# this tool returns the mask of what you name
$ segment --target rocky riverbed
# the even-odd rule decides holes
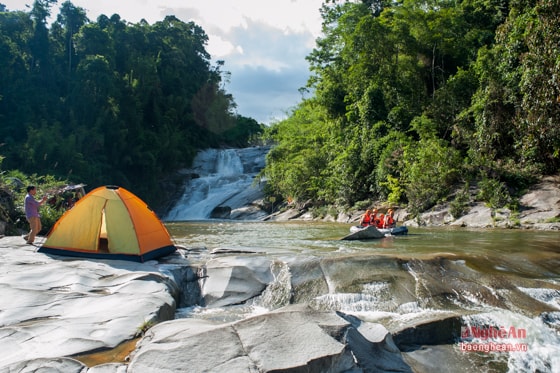
[[[461,371],[506,372],[509,365],[534,367],[527,371],[552,372],[560,362],[560,284],[557,280],[560,253],[555,249],[521,263],[518,257],[466,256],[438,252],[415,255],[380,255],[368,251],[326,256],[318,255],[286,255],[281,259],[263,251],[245,252],[223,249],[212,251],[205,248],[182,248],[176,253],[160,260],[140,264],[120,261],[74,259],[41,254],[18,237],[0,238],[0,284],[3,296],[0,300],[0,346],[4,352],[0,358],[0,372],[34,372],[42,369],[51,372],[221,372],[449,372]],[[532,351],[507,354],[467,353],[461,350],[461,343],[471,346],[487,344],[489,338],[467,334],[504,327],[510,335],[492,339],[492,343],[529,343]],[[90,363],[89,355],[111,350],[124,344],[131,346],[125,358],[111,358]],[[222,311],[227,308],[243,307],[256,306],[253,314],[236,318]],[[376,314],[360,312],[360,303],[375,303]],[[355,306],[350,312],[340,302],[349,298]],[[500,268],[479,271],[499,259]],[[528,334],[518,338],[521,331]]]
[[[456,226],[472,228],[512,228],[546,230],[560,230],[560,176],[548,176],[528,190],[520,199],[520,211],[512,211],[506,208],[494,209],[480,202],[473,202],[468,205],[465,214],[458,218],[453,218],[449,204],[441,204],[413,219],[405,208],[395,208],[395,218],[399,223],[408,226]],[[296,219],[301,220],[315,220],[334,221],[347,223],[358,222],[364,211],[356,211],[349,213],[341,213],[336,216],[329,215],[318,218],[314,216],[312,212],[302,208],[289,208],[271,215],[265,219],[283,221]]]
[[[2,237],[0,241],[0,342],[0,372],[31,372],[35,371],[97,373],[205,371],[227,372],[441,372],[464,371],[505,372],[510,366],[527,367],[525,371],[554,372],[560,364],[560,311],[559,252],[557,247],[550,248],[546,258],[470,257],[434,253],[420,258],[406,255],[342,255],[336,258],[305,256],[278,261],[262,253],[184,247],[168,257],[142,264],[119,261],[85,260],[44,255],[18,237]],[[410,220],[403,209],[398,212],[398,220],[408,225],[453,225],[463,227],[511,227],[550,230],[560,230],[560,191],[558,178],[547,178],[521,198],[522,211],[492,210],[480,204],[472,205],[469,213],[458,219],[452,219],[446,206],[424,213],[420,219]],[[487,331],[505,320],[511,338],[511,327],[532,331],[530,342],[536,346],[530,354],[512,354],[507,358],[485,353],[467,354],[461,350],[462,342],[471,347],[488,340],[464,334],[474,327]],[[222,307],[241,307],[254,302],[267,305],[253,316],[234,319],[177,314],[178,310],[202,308],[219,311]],[[342,310],[332,296],[335,292],[351,298],[356,302],[374,299],[380,310],[376,318]],[[268,217],[277,220],[314,219],[307,211],[288,210]],[[130,347],[123,357],[104,358],[92,364],[87,356],[114,350],[123,346]],[[475,270],[499,259],[502,268],[516,268],[520,275],[513,276],[497,268],[487,273]],[[323,218],[353,223],[360,214],[356,213]],[[529,260],[531,271],[525,272],[525,260]]]

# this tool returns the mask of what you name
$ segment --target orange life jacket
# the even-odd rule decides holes
[[[390,228],[394,226],[395,222],[393,217],[389,215],[388,214],[385,218],[384,224],[384,228]]]

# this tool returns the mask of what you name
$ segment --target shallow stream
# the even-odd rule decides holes
[[[560,234],[556,232],[517,230],[486,230],[411,228],[407,236],[396,236],[367,241],[339,241],[349,230],[350,224],[314,222],[241,222],[204,220],[206,221],[175,222],[166,224],[177,245],[188,247],[188,259],[197,267],[218,256],[265,257],[274,263],[275,280],[261,296],[243,304],[224,307],[187,307],[177,310],[177,317],[194,317],[226,322],[241,319],[295,302],[306,301],[318,308],[354,314],[367,321],[383,323],[389,330],[396,330],[407,324],[417,325],[454,315],[461,317],[463,326],[460,332],[483,331],[505,329],[509,335],[490,339],[482,335],[470,335],[444,347],[456,360],[449,366],[459,368],[464,357],[470,366],[483,364],[482,372],[560,372]],[[295,278],[304,276],[305,264],[313,261],[318,262],[328,284],[324,289],[294,289]],[[491,343],[521,347],[520,351],[507,352],[461,351],[462,348],[483,348]],[[422,350],[414,351],[416,361],[423,360]],[[520,338],[519,329],[526,333]]]

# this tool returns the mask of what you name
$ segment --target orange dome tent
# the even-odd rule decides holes
[[[170,254],[176,249],[166,228],[153,211],[139,198],[123,188],[115,186],[104,186],[93,190],[82,198],[56,222],[49,234],[47,239],[38,251],[50,254],[107,259],[121,259],[142,262]]]

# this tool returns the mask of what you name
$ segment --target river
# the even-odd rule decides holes
[[[560,242],[558,232],[511,230],[483,230],[411,228],[408,235],[365,241],[339,241],[348,231],[350,224],[316,222],[206,221],[172,222],[165,223],[177,244],[189,248],[188,258],[196,265],[202,265],[220,255],[267,258],[279,264],[278,281],[265,296],[238,305],[222,307],[186,307],[178,310],[177,317],[208,318],[224,322],[241,319],[295,302],[306,301],[319,308],[352,313],[367,321],[382,323],[390,329],[397,324],[429,322],[452,314],[461,316],[464,324],[484,328],[523,330],[528,334],[522,338],[504,338],[497,342],[525,346],[524,351],[484,353],[467,351],[459,353],[467,357],[471,365],[483,364],[482,372],[560,372]],[[299,290],[292,288],[298,264],[311,261],[319,261],[329,285],[320,291]],[[489,340],[479,337],[468,340],[468,345],[458,339],[452,347],[456,356],[459,349],[487,345]],[[453,362],[455,368],[463,363]]]
[[[370,322],[381,323],[397,338],[402,331],[426,328],[433,333],[423,339],[412,341],[422,347],[398,346],[421,372],[479,371],[484,372],[560,372],[560,236],[559,232],[497,229],[433,228],[410,228],[408,235],[364,241],[340,241],[349,231],[350,224],[300,221],[279,222],[261,221],[259,215],[245,215],[245,221],[234,220],[235,213],[262,196],[260,183],[255,183],[269,148],[206,150],[198,155],[191,170],[185,170],[185,175],[190,175],[182,196],[164,220],[176,244],[185,247],[187,260],[202,273],[208,268],[221,268],[209,287],[220,288],[218,278],[225,273],[232,274],[231,293],[205,296],[205,286],[212,282],[212,276],[202,276],[198,281],[200,285],[185,292],[184,298],[199,291],[201,303],[183,300],[176,314],[176,318],[202,318],[220,322],[235,321],[295,303],[306,303],[317,309],[348,313]],[[274,277],[258,295],[247,292],[260,286],[265,272]],[[214,210],[232,214],[225,220],[209,219]],[[495,346],[512,348],[518,351],[495,352]],[[472,349],[494,349],[491,353]]]

